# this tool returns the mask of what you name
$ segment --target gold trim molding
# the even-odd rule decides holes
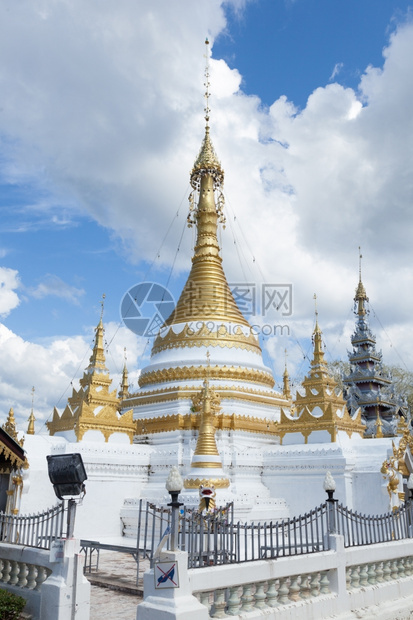
[[[171,326],[164,336],[158,335],[153,346],[151,355],[153,356],[161,351],[174,348],[197,347],[205,347],[238,348],[252,351],[261,356],[261,349],[258,340],[251,331],[249,335],[245,335],[241,326],[235,324],[233,333],[228,333],[228,329],[223,325],[217,325],[217,328],[208,329],[206,321],[199,330],[195,330],[188,322],[183,329],[176,334]]]
[[[204,380],[206,369],[202,366],[184,366],[164,369],[140,374],[139,383],[141,388],[151,384],[188,380]],[[264,371],[232,366],[223,366],[215,365],[209,369],[210,379],[243,381],[260,385],[266,385],[272,389],[275,383],[271,374]]]
[[[184,481],[184,489],[198,489],[201,485],[205,486],[209,486],[213,485],[216,488],[222,488],[222,489],[230,487],[230,481],[226,478],[209,479],[203,478],[204,479],[196,478],[197,479],[189,478],[185,478]]]
[[[180,414],[170,415],[160,417],[140,419],[136,420],[136,429],[137,435],[146,435],[164,432],[192,430],[199,430],[200,416],[199,414],[192,413],[184,415]],[[234,414],[218,414],[214,416],[214,425],[217,430],[226,431],[240,431],[275,436],[279,435],[279,426],[278,422],[272,420]]]

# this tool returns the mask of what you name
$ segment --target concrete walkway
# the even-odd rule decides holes
[[[132,556],[126,553],[100,552],[99,571],[85,574],[91,583],[91,607],[90,620],[107,620],[112,619],[135,620],[137,606],[142,600],[142,574],[149,566],[148,561],[140,563],[140,578],[138,587],[136,583],[136,562]]]

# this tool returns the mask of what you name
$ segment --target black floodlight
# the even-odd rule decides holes
[[[72,454],[50,455],[47,456],[49,478],[54,487],[55,495],[61,500],[70,497],[79,496],[85,492],[85,487],[84,482],[87,478],[81,454],[76,453]]]

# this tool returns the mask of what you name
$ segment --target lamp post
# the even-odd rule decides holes
[[[179,473],[178,467],[174,466],[171,469],[165,485],[167,490],[171,496],[171,502],[167,505],[172,507],[171,534],[171,550],[176,551],[178,547],[179,512],[179,509],[183,504],[177,500],[183,486],[183,480]]]
[[[334,479],[330,471],[327,471],[323,484],[323,488],[327,493],[328,497],[327,502],[328,506],[329,522],[329,534],[333,534],[336,533],[335,510],[335,504],[337,501],[334,497],[334,492],[336,489],[336,484]]]
[[[407,481],[407,487],[409,491],[409,498],[407,499],[413,500],[413,474],[410,474],[410,475]]]

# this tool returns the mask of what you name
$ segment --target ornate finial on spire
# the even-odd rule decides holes
[[[104,308],[104,303],[106,296],[104,292],[102,295],[101,303],[100,301],[101,309],[100,319],[102,322],[103,318]]]
[[[204,111],[205,111],[206,128],[209,128],[210,111],[209,104],[210,90],[209,92],[210,85],[209,76],[210,78],[209,69],[209,41],[207,37],[205,41],[206,48],[205,59],[206,59],[205,74],[205,80],[204,84],[205,88],[205,98],[206,102]]]
[[[2,427],[9,435],[11,437],[16,441],[17,441],[17,434],[16,423],[14,415],[14,410],[12,406],[9,411],[8,416],[6,422]]]
[[[317,296],[315,292],[313,296],[313,297],[315,304],[315,311],[316,327],[318,324],[318,315],[317,300]]]
[[[368,299],[365,288],[362,282],[361,271],[361,260],[362,258],[361,249],[359,245],[359,282],[357,287],[355,296],[354,300],[357,307],[355,313],[360,317],[364,317],[367,313],[366,306],[365,308],[365,303],[368,302]]]
[[[224,177],[224,173],[216,154],[210,138],[210,129],[209,125],[210,117],[210,101],[209,42],[206,38],[206,52],[205,83],[204,81],[205,91],[204,95],[206,100],[204,111],[205,113],[205,136],[198,156],[194,164],[190,177],[190,182],[193,189],[189,197],[190,208],[188,218],[188,226],[199,225],[198,216],[202,201],[196,208],[195,201],[195,193],[199,191],[201,200],[203,195],[211,194],[210,199],[211,205],[204,204],[203,208],[209,210],[214,211],[218,217],[218,222],[225,224],[225,218],[223,212],[224,200],[222,192]],[[219,192],[217,200],[215,205],[214,195],[215,189]]]
[[[28,422],[29,422],[28,427],[26,434],[34,435],[35,433],[35,428],[34,423],[36,419],[35,420],[34,411],[34,399],[35,387],[33,386],[31,391],[32,393],[32,404],[30,416],[29,415]]]

